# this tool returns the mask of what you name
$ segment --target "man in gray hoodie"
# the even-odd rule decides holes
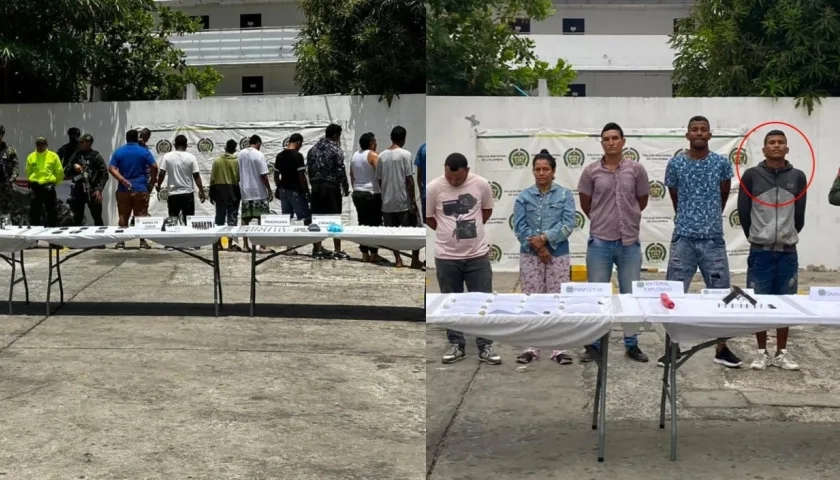
[[[742,176],[738,200],[738,211],[741,225],[750,244],[750,250],[748,258],[747,285],[755,290],[755,294],[782,295],[793,295],[798,293],[798,256],[797,251],[798,235],[804,227],[806,203],[807,178],[803,171],[795,168],[785,158],[789,151],[785,134],[779,130],[772,130],[765,136],[763,151],[766,160],[746,170]],[[750,368],[756,370],[763,370],[770,365],[786,370],[796,370],[800,368],[786,350],[789,328],[778,328],[777,333],[777,350],[772,358],[766,351],[767,332],[757,332],[758,355]]]

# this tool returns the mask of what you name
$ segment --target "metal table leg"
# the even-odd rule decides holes
[[[11,273],[9,289],[9,297],[8,301],[9,307],[9,315],[13,315],[13,305],[14,287],[19,283],[23,283],[25,290],[26,305],[30,304],[29,295],[28,283],[25,270],[24,257],[24,251],[12,252],[10,257],[2,254],[0,256],[11,268]],[[19,277],[17,275],[17,265],[20,264],[20,269],[21,273]],[[20,253],[20,259],[16,256]]]
[[[256,289],[256,251],[253,244],[251,246],[251,273],[250,296],[250,316],[253,317],[255,308],[256,294],[255,287]]]
[[[599,450],[598,461],[603,463],[605,454],[605,430],[606,404],[608,355],[610,334],[609,332],[602,337],[601,344],[601,350],[600,354],[601,358],[598,375],[600,380],[599,409],[598,427],[599,431],[598,435],[599,439]]]
[[[668,397],[669,387],[669,370],[673,367],[670,361],[670,351],[671,345],[670,336],[666,334],[666,338],[664,358],[664,365],[661,389],[660,416],[659,426],[661,430],[665,428],[665,419],[666,401]]]
[[[676,356],[678,345],[672,341],[668,352],[669,358],[669,362],[672,367],[669,370],[670,377],[669,382],[670,389],[671,425],[671,446],[670,459],[675,462],[677,454],[677,388],[676,384],[677,358]]]

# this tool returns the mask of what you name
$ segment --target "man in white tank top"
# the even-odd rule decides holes
[[[382,196],[376,176],[376,168],[378,157],[376,151],[377,143],[374,134],[369,132],[362,135],[359,141],[360,150],[354,154],[351,160],[350,178],[353,189],[352,200],[357,211],[359,225],[372,226],[382,226]],[[363,255],[363,262],[378,263],[387,263],[387,261],[378,254],[378,248],[360,245],[360,250]]]

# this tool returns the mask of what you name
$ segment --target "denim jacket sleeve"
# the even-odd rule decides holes
[[[527,211],[525,205],[525,201],[522,196],[524,192],[516,198],[514,209],[514,233],[521,246],[526,249],[530,249],[530,245],[528,241],[529,237],[534,235],[532,230],[528,225],[527,218]]]
[[[575,202],[573,194],[569,191],[566,191],[561,216],[559,221],[549,229],[546,233],[549,245],[552,249],[556,249],[559,244],[567,240],[574,230],[575,226]]]

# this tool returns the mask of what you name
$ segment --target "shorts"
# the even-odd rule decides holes
[[[268,202],[265,200],[251,200],[242,202],[242,214],[241,216],[243,221],[248,221],[252,219],[260,219],[261,216],[270,214],[270,210]]]
[[[418,224],[417,216],[410,211],[403,211],[401,212],[383,212],[384,226],[389,227],[417,227]]]
[[[321,214],[341,214],[343,209],[341,190],[340,185],[326,182],[316,182],[311,184],[311,213],[316,215]]]
[[[181,194],[169,195],[167,201],[168,217],[179,217],[183,215],[185,222],[187,216],[191,216],[195,215],[195,198],[193,193],[186,194]]]
[[[116,197],[119,221],[118,225],[122,227],[128,227],[130,216],[139,217],[148,217],[149,192],[121,191],[116,191]]]

